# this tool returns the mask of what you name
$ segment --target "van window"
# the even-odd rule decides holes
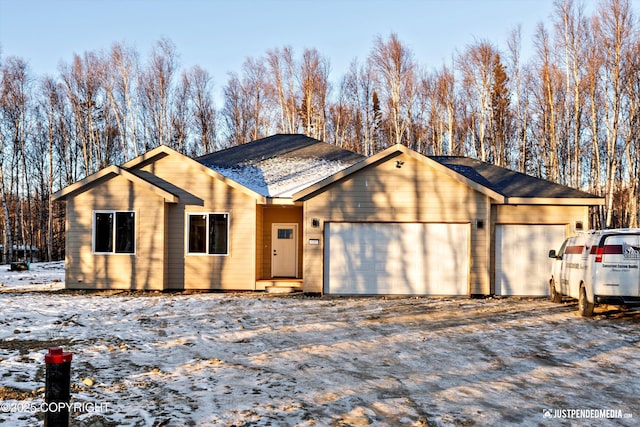
[[[605,237],[601,253],[604,255],[614,255],[621,256],[625,259],[633,260],[636,259],[640,259],[640,241],[638,235],[613,235]]]
[[[565,252],[566,247],[569,240],[567,240],[569,239],[565,240],[557,253],[557,257],[560,258],[562,258]]]

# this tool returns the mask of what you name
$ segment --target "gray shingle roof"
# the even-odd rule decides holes
[[[294,193],[365,159],[363,155],[299,134],[278,134],[272,136],[229,148],[200,157],[195,160],[208,167],[266,197],[291,197]],[[594,199],[595,195],[471,158],[455,156],[428,156],[433,160],[472,181],[507,198],[525,198]]]
[[[361,155],[301,134],[278,134],[257,140],[199,157],[196,160],[205,165],[227,167],[245,163],[255,162],[273,158],[317,158],[328,161],[338,161],[352,164],[365,158]]]
[[[508,198],[591,198],[598,197],[592,194],[531,176],[472,158],[452,156],[429,156],[429,158],[464,176],[469,179]]]
[[[216,152],[200,157],[195,160],[265,197],[291,197],[296,191],[313,184],[364,159],[362,155],[303,135],[293,134],[279,134]]]

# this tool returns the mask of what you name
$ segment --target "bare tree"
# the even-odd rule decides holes
[[[533,133],[534,140],[537,140],[540,146],[538,152],[545,172],[540,174],[553,182],[561,182],[560,168],[561,148],[558,116],[564,99],[564,88],[562,74],[554,61],[550,36],[544,25],[539,24],[536,32],[534,41],[536,48],[536,62],[534,66],[535,79],[531,79],[533,100],[531,107],[537,119],[532,125],[531,129]]]
[[[628,213],[625,217],[623,223],[631,227],[638,227],[640,220],[639,216],[640,192],[640,79],[640,40],[636,37],[631,48],[627,52],[625,72],[626,75],[625,80],[626,84],[625,91],[627,99],[625,109],[628,113],[624,119],[626,131],[626,144],[625,157],[628,170],[628,185],[629,201],[627,207]]]
[[[139,108],[136,95],[136,81],[139,64],[138,53],[132,48],[128,47],[121,43],[113,43],[105,70],[105,75],[103,81],[108,99],[108,103],[116,122],[120,141],[125,158],[134,157],[139,155],[138,138],[138,116]]]
[[[187,135],[188,137],[189,107],[189,99],[190,85],[187,73],[184,72],[174,90],[172,101],[172,108],[170,108],[170,114],[171,128],[170,126],[171,136],[168,145],[181,153],[186,154],[189,152]]]
[[[583,82],[585,70],[584,62],[586,57],[585,46],[586,37],[589,30],[587,21],[584,15],[583,7],[575,5],[573,0],[557,0],[556,7],[556,13],[558,17],[556,28],[561,47],[564,53],[565,78],[566,82],[567,102],[564,103],[565,113],[564,124],[569,146],[567,150],[568,164],[568,184],[578,188],[582,183],[583,148],[582,137],[584,128],[585,96],[585,83]]]
[[[67,112],[67,101],[63,84],[55,81],[52,77],[45,77],[42,81],[42,95],[40,100],[46,125],[46,140],[48,148],[47,152],[49,173],[47,190],[49,197],[47,201],[48,219],[47,235],[49,240],[47,244],[47,250],[51,259],[60,259],[64,253],[65,227],[63,204],[59,203],[54,203],[51,197],[55,188],[61,188],[68,184],[76,181],[78,172],[76,150],[76,146],[72,142],[70,118]]]
[[[409,138],[407,134],[410,121],[410,107],[413,101],[413,90],[415,86],[414,66],[413,55],[409,49],[403,45],[396,34],[392,33],[387,41],[378,36],[374,42],[374,46],[368,58],[376,77],[376,90],[388,121],[388,144],[403,144],[408,145]]]
[[[526,89],[527,85],[524,79],[525,75],[521,61],[521,27],[517,26],[511,33],[507,43],[509,54],[509,73],[512,77],[510,81],[513,99],[514,131],[515,140],[518,145],[517,156],[517,169],[524,173],[530,172],[529,168],[532,155],[528,128],[530,120],[529,97],[529,93]]]
[[[602,82],[600,78],[601,72],[603,65],[603,55],[601,52],[602,47],[599,45],[593,32],[589,32],[586,42],[585,53],[585,73],[583,80],[585,86],[587,115],[586,113],[587,128],[589,135],[590,155],[584,160],[588,162],[587,170],[590,176],[589,185],[589,190],[594,193],[602,195],[604,193],[603,186],[601,160],[602,156],[600,140],[604,140],[603,131],[603,111],[601,107],[604,103],[603,99]],[[604,224],[604,211],[603,210],[597,218],[598,224]]]
[[[606,209],[604,225],[608,228],[613,225],[614,195],[618,173],[623,154],[630,140],[620,134],[621,119],[624,113],[623,99],[625,86],[624,75],[626,52],[629,48],[633,30],[631,9],[627,0],[606,0],[599,6],[594,25],[594,31],[598,41],[604,48],[602,52],[603,56],[604,101],[605,157],[605,187]]]
[[[488,139],[490,134],[491,118],[491,92],[496,55],[499,55],[497,50],[489,41],[481,41],[467,47],[464,53],[459,57],[458,66],[462,74],[462,85],[469,109],[471,126],[469,138],[476,155],[483,161],[489,160],[491,151]]]
[[[267,74],[267,70],[264,59],[247,58],[243,65],[243,71],[244,75],[242,83],[242,94],[247,98],[246,105],[249,109],[249,140],[255,140],[267,136],[271,133],[270,106],[270,99],[271,91],[268,83]]]
[[[224,106],[222,112],[223,119],[225,120],[226,129],[228,133],[226,145],[231,146],[243,144],[250,140],[250,132],[251,112],[248,98],[245,93],[245,89],[242,84],[237,75],[232,73],[227,84],[224,88]]]
[[[102,88],[100,67],[102,66],[101,61],[94,52],[86,52],[83,57],[74,54],[73,65],[61,64],[61,75],[66,91],[66,95],[69,101],[74,122],[74,137],[81,151],[83,161],[84,173],[88,175],[96,171],[102,166],[97,156],[103,156],[99,147],[98,120],[101,115],[102,106],[99,92]]]
[[[191,107],[191,113],[194,132],[194,137],[199,139],[195,153],[202,154],[213,152],[216,148],[216,123],[215,125],[216,113],[211,92],[212,80],[208,72],[199,66],[195,66],[187,72],[186,77],[189,83],[188,87],[188,91]]]
[[[340,86],[341,114],[341,126],[347,139],[343,141],[336,140],[336,144],[349,148],[369,156],[382,148],[379,134],[382,119],[379,100],[375,88],[375,75],[370,62],[360,66],[355,59],[351,64],[348,72],[343,78]],[[334,118],[334,127],[337,120]]]
[[[171,138],[171,128],[170,114],[172,84],[177,65],[177,55],[173,43],[167,39],[161,39],[152,50],[149,63],[139,75],[138,83],[146,138],[145,149],[149,149],[161,145],[168,145]]]
[[[297,107],[298,102],[297,98],[295,85],[296,67],[294,59],[293,50],[290,46],[286,46],[282,49],[267,50],[267,62],[271,78],[271,84],[279,105],[280,118],[279,131],[285,133],[296,133],[298,130]]]
[[[2,84],[0,88],[0,138],[2,142],[2,160],[0,160],[0,195],[4,220],[4,245],[8,260],[14,257],[13,246],[17,242],[23,245],[27,244],[27,238],[31,241],[33,226],[29,213],[30,207],[21,202],[30,192],[29,172],[27,168],[27,159],[28,117],[30,112],[31,80],[27,64],[23,59],[16,57],[9,57],[5,61],[1,70],[2,76]],[[8,171],[4,162],[6,158],[10,159]],[[5,182],[8,175],[9,183]]]
[[[454,139],[455,113],[455,96],[454,87],[455,77],[448,67],[444,64],[442,68],[431,73],[426,73],[419,79],[418,84],[415,120],[413,125],[414,129],[413,134],[415,141],[415,149],[420,152],[432,155],[439,155],[450,154],[458,148]]]
[[[456,114],[455,81],[455,77],[452,70],[444,64],[441,69],[436,75],[435,79],[436,95],[436,103],[442,111],[446,111],[446,117],[442,125],[446,137],[440,145],[442,154],[450,155],[455,154],[459,154],[461,148],[455,136],[456,121]]]
[[[329,76],[329,62],[325,59],[314,49],[308,49],[304,51],[302,61],[300,66],[299,83],[301,93],[299,113],[304,131],[306,135],[319,139],[324,139],[325,135],[326,109],[326,105],[329,89],[328,74]]]
[[[54,259],[54,250],[55,246],[54,237],[54,204],[51,196],[54,190],[56,172],[54,168],[54,153],[56,153],[56,147],[61,147],[57,149],[63,152],[64,146],[68,145],[68,139],[64,136],[69,134],[66,128],[64,119],[63,96],[61,89],[52,77],[47,77],[42,80],[42,96],[40,101],[43,111],[46,133],[43,138],[46,142],[46,160],[43,164],[42,170],[46,170],[49,174],[46,178],[46,191],[47,195],[46,204],[47,215],[46,232],[46,246],[45,259],[50,260]],[[40,150],[42,154],[45,150]]]
[[[361,148],[352,136],[354,131],[355,119],[351,114],[350,101],[345,97],[346,92],[344,87],[346,83],[345,79],[342,79],[338,89],[338,97],[336,101],[328,105],[328,111],[327,118],[328,130],[327,141],[343,148],[349,149],[353,151],[359,151]]]
[[[507,150],[507,142],[511,140],[511,134],[512,124],[510,106],[510,94],[508,86],[508,78],[506,72],[506,68],[501,61],[500,55],[496,54],[494,57],[492,73],[492,82],[490,95],[491,117],[491,131],[492,147],[494,162],[500,166],[506,166],[508,162],[506,150]]]

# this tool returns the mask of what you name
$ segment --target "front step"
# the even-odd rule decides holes
[[[262,290],[273,293],[287,293],[299,291],[303,291],[303,283],[302,279],[288,278],[274,278],[270,279],[261,279],[256,281],[256,290]]]
[[[270,286],[266,286],[264,290],[268,293],[275,294],[288,294],[298,292],[302,292],[302,288],[299,286],[274,285]]]

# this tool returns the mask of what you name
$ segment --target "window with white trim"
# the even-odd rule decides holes
[[[228,255],[229,251],[228,243],[229,227],[229,213],[189,213],[187,216],[187,254],[194,254],[217,255]]]
[[[93,218],[93,253],[106,253],[131,254],[135,253],[135,211],[94,211]]]

